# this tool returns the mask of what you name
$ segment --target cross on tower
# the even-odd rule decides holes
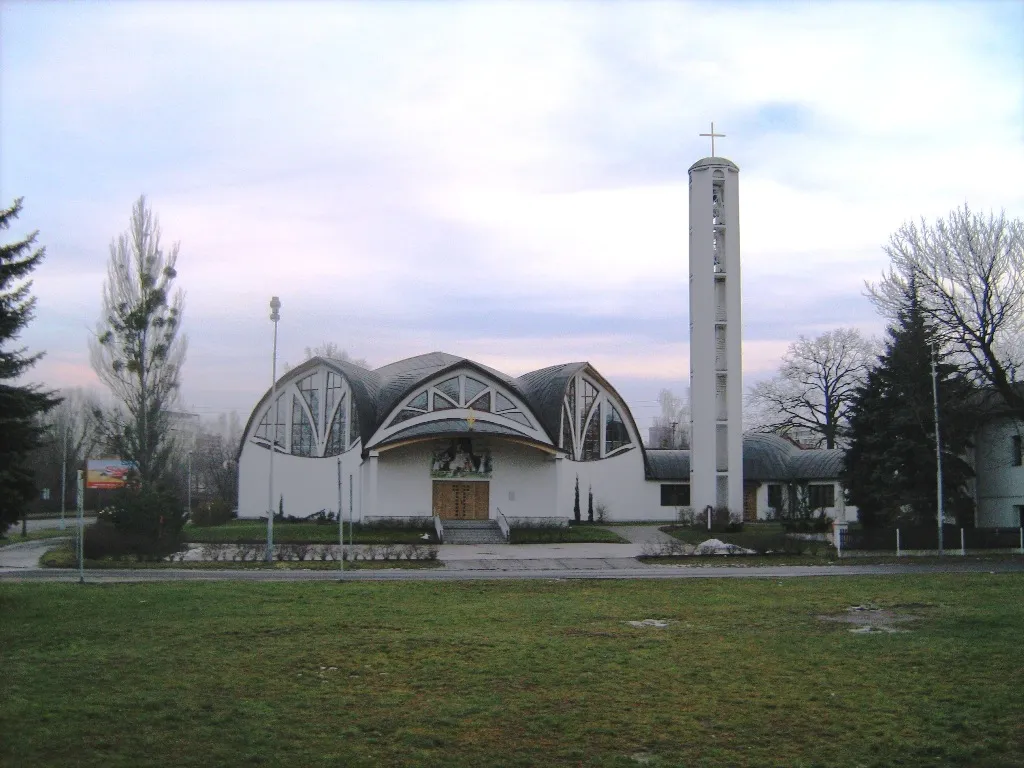
[[[715,155],[715,145],[714,141],[716,137],[725,137],[725,134],[716,134],[713,121],[711,123],[711,133],[702,133],[698,135],[704,137],[711,137],[711,156],[714,157]]]

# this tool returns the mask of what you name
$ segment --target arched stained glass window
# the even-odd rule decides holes
[[[566,409],[563,409],[562,422],[562,435],[561,439],[562,443],[561,447],[566,452],[567,456],[570,460],[575,460],[575,453],[573,439],[573,434],[571,424],[571,419]]]
[[[515,410],[517,409],[514,403],[505,396],[499,392],[495,392],[495,406],[494,411],[500,413],[509,410]]]
[[[616,408],[608,403],[606,403],[605,444],[605,454],[609,453],[631,442],[624,421]]]
[[[581,423],[586,423],[593,405],[596,400],[598,393],[597,388],[585,379],[582,382],[582,406],[580,414]]]
[[[347,403],[345,398],[343,397],[336,410],[329,429],[327,444],[325,448],[325,456],[333,456],[338,455],[344,451],[346,447],[345,442],[347,434]]]
[[[402,409],[392,420],[388,426],[392,427],[398,424],[413,418],[423,415],[423,413],[421,412],[409,409]]]
[[[312,427],[315,438],[316,426],[319,422],[319,389],[316,381],[317,377],[316,374],[311,374],[298,382],[297,387],[308,407],[312,418]]]
[[[351,410],[349,441],[349,446],[354,445],[360,438],[359,416],[355,401],[353,398]]]
[[[587,424],[582,443],[581,450],[581,461],[588,461],[600,459],[600,408],[594,410],[593,416]]]
[[[301,456],[312,456],[315,440],[313,427],[298,397],[293,397],[291,454]]]
[[[438,383],[435,387],[454,402],[457,405],[460,401],[460,385],[458,377],[454,377]]]
[[[465,380],[465,400],[467,403],[472,402],[477,395],[487,389],[488,385],[474,378],[467,376]]]
[[[566,402],[568,407],[568,411],[570,419],[570,426],[573,431],[575,431],[576,425],[576,391],[575,378],[570,380],[567,391]]]
[[[533,428],[533,426],[527,417],[520,412],[516,411],[517,412],[509,412],[501,414],[504,417],[519,423],[530,428]]]
[[[334,411],[334,407],[342,392],[342,379],[338,374],[328,370],[326,380],[325,403],[325,418],[329,417]]]
[[[491,411],[491,397],[489,392],[480,396],[468,406],[473,409],[478,411],[487,412]]]
[[[437,411],[442,410],[453,409],[458,407],[454,402],[447,399],[436,393],[433,395],[433,401],[432,410]]]

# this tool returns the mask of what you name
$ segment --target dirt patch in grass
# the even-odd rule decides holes
[[[920,619],[920,617],[911,613],[882,608],[872,605],[858,605],[849,607],[844,611],[836,614],[816,616],[821,621],[852,625],[849,631],[857,634],[880,633],[886,633],[891,634],[909,631],[901,625]]]

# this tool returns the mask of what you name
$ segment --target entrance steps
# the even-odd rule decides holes
[[[507,543],[496,520],[442,520],[444,544],[503,544]]]

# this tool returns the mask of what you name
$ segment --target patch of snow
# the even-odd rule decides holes
[[[649,627],[660,628],[665,628],[668,626],[668,622],[664,620],[650,619],[646,619],[641,621],[628,621],[625,623],[637,628]]]

